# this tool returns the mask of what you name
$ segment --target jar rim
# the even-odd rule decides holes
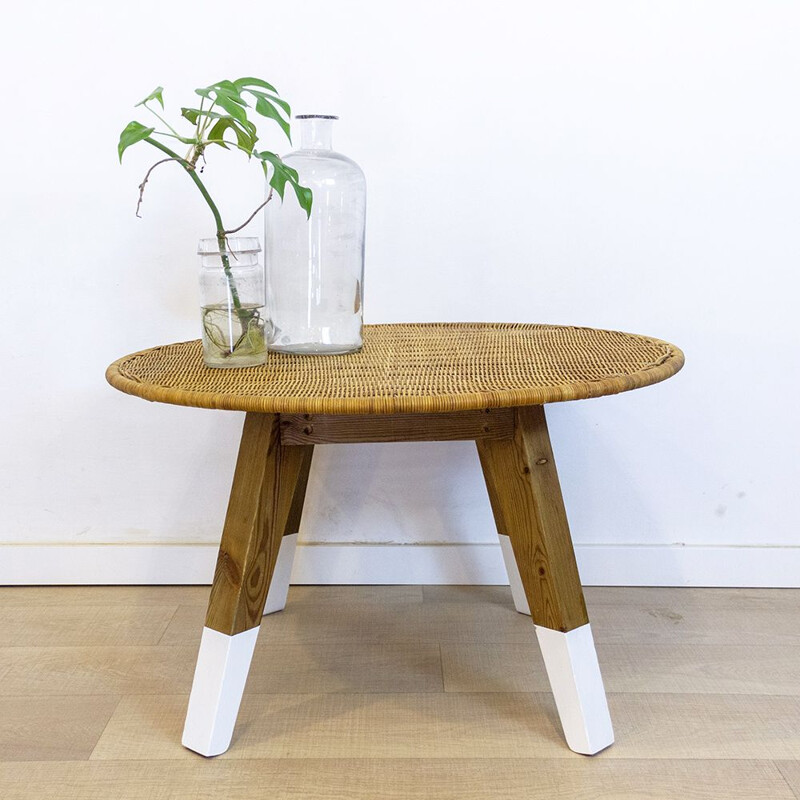
[[[261,246],[258,237],[227,237],[227,252],[239,254],[250,253],[257,253],[261,251]],[[199,255],[221,255],[218,239],[214,238],[201,238],[199,242],[197,251]]]

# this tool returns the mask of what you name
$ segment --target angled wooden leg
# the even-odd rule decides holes
[[[501,542],[506,535],[510,542],[527,604],[532,616],[567,743],[573,751],[593,755],[613,743],[613,731],[587,613],[550,441],[543,406],[533,406],[516,409],[513,437],[476,442]],[[515,598],[517,610],[522,602]]]
[[[277,415],[247,413],[234,477],[182,739],[184,746],[205,756],[217,755],[225,751],[230,743],[249,668],[268,591],[297,490],[310,463],[310,448],[305,446],[285,447],[280,444],[279,419]]]
[[[300,448],[304,453],[304,459],[301,466],[284,534],[281,541],[278,557],[270,585],[263,613],[265,615],[280,611],[285,608],[287,600],[292,568],[296,550],[303,508],[313,452],[313,445],[307,445]]]

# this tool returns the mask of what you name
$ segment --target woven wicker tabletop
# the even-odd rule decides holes
[[[121,358],[109,367],[105,376],[116,389],[153,401],[198,407],[276,413],[379,414],[437,412],[530,405],[608,395],[656,383],[676,373],[685,361],[680,349],[661,340],[613,331],[544,325],[489,323],[433,323],[364,326],[364,347],[357,354],[316,356],[268,353],[266,366],[234,369],[210,369],[203,365],[201,343],[196,341],[160,346]]]

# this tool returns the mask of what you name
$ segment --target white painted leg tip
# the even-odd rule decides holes
[[[258,627],[230,636],[206,627],[203,632],[182,738],[183,747],[206,757],[210,757],[222,754],[229,748],[259,629]]]
[[[569,749],[578,754],[588,756],[593,756],[598,754],[614,744],[614,739],[613,734],[609,740],[603,742],[581,743],[577,744],[567,739],[567,745]]]
[[[197,754],[207,758],[215,757],[227,751],[230,745],[223,748],[212,748],[210,745],[204,744],[193,743],[185,738],[183,738],[181,743],[183,747]]]
[[[604,688],[590,626],[586,625],[565,633],[536,625],[537,635],[567,744],[574,752],[585,755],[595,755],[608,747],[615,741]]]
[[[279,613],[285,609],[286,604],[285,602],[281,605],[272,606],[268,603],[266,604],[264,609],[263,616]]]
[[[502,534],[498,534],[498,538],[501,546],[501,550],[508,577],[513,599],[514,605],[517,612],[531,617],[531,613],[514,554],[510,539],[507,535]]]
[[[284,610],[287,601],[291,575],[297,544],[298,534],[285,535],[282,539],[276,563],[265,604],[263,616]]]

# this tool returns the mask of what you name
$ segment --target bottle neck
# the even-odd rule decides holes
[[[304,150],[332,150],[332,129],[335,118],[313,117],[295,119],[300,128],[300,148]]]

